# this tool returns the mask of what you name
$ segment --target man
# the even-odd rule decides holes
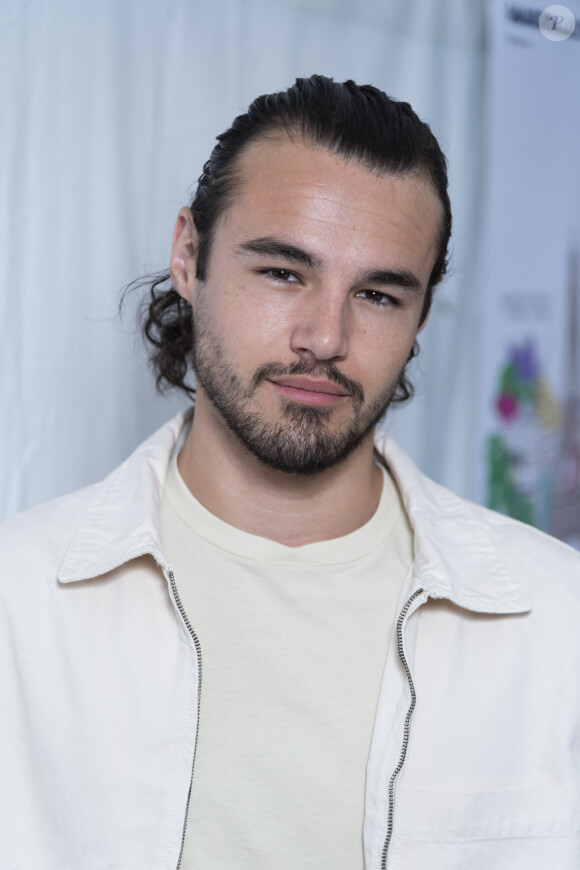
[[[406,106],[373,89],[314,76],[281,93],[258,98],[222,137],[205,167],[192,206],[179,211],[169,273],[153,281],[145,325],[158,382],[191,391],[188,371],[197,373],[196,407],[169,423],[101,483],[6,523],[2,533],[2,820],[0,866],[16,870],[99,868],[310,868],[310,870],[580,867],[579,593],[580,561],[576,552],[530,528],[465,502],[423,477],[399,448],[374,428],[390,404],[411,394],[404,370],[428,316],[433,289],[444,274],[451,221],[444,157],[428,127]]]

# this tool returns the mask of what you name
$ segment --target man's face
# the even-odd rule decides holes
[[[237,165],[241,184],[232,203],[215,228],[205,282],[190,279],[184,292],[193,305],[195,342],[194,351],[199,403],[206,402],[217,427],[225,425],[259,461],[286,473],[312,474],[342,461],[367,437],[386,410],[415,339],[427,282],[436,258],[442,208],[436,195],[423,177],[378,175],[326,151],[281,137],[252,143]]]

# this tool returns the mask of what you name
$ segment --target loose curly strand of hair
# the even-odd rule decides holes
[[[150,292],[144,296],[139,305],[138,322],[143,339],[149,343],[149,365],[155,375],[156,389],[163,394],[174,388],[180,389],[194,401],[196,392],[194,384],[188,382],[188,376],[193,373],[192,359],[193,339],[193,317],[191,305],[172,286],[166,287],[171,274],[167,271],[133,281],[124,288],[121,298],[120,307],[121,313],[130,293],[146,286]]]

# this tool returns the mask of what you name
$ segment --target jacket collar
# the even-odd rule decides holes
[[[169,459],[185,440],[193,414],[193,408],[181,412],[136,449],[125,462],[99,483],[89,489],[91,498],[72,540],[58,574],[59,582],[66,583],[89,579],[106,573],[133,559],[150,553],[165,570],[167,566],[160,540],[158,519]]]
[[[480,612],[513,613],[530,610],[530,602],[494,547],[489,523],[480,509],[461,499],[423,475],[405,453],[383,432],[376,439],[377,450],[383,455],[398,486],[414,532],[414,580],[432,597],[449,599],[461,607]],[[90,488],[91,498],[67,551],[58,576],[61,583],[87,580],[106,573],[135,558],[151,553],[163,569],[168,568],[159,537],[158,518],[168,462],[172,454],[181,447],[191,423],[194,409],[190,408],[179,414],[146,441],[119,467],[100,483]]]
[[[397,444],[387,434],[381,433],[376,439],[376,447],[383,456],[398,487],[414,533],[414,575],[424,589],[432,598],[446,598],[460,606],[473,611],[495,613],[520,613],[530,611],[532,604],[494,545],[490,517],[496,516],[454,494],[425,476]]]

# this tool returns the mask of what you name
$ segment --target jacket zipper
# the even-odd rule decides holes
[[[423,592],[423,588],[416,590],[406,603],[398,618],[396,627],[397,635],[398,653],[406,674],[410,691],[411,700],[404,723],[403,740],[399,760],[389,782],[388,794],[389,798],[386,835],[383,847],[381,862],[381,870],[386,870],[388,853],[393,831],[394,808],[395,798],[395,783],[405,761],[410,733],[410,724],[416,702],[416,693],[410,669],[405,655],[403,643],[403,623],[414,600]]]
[[[199,640],[190,623],[180,598],[173,572],[169,569],[168,574],[174,600],[185,625],[194,643],[197,655],[198,673],[197,714],[195,741],[190,782],[185,811],[180,850],[176,870],[180,869],[183,854],[188,816],[192,788],[199,729],[202,676],[202,665],[201,646]]]

